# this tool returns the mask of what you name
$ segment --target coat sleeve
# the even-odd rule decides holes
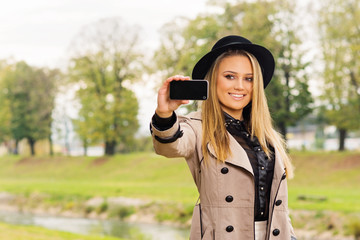
[[[172,127],[168,129],[164,130],[159,130],[152,122],[150,125],[151,132],[153,141],[153,145],[156,153],[163,156],[170,158],[177,157],[184,157],[186,161],[195,183],[199,190],[200,182],[200,158],[201,158],[198,154],[197,147],[198,137],[202,134],[195,130],[199,127],[201,130],[201,124],[195,126],[193,121],[189,118],[180,116],[176,117],[176,121]],[[199,124],[199,121],[196,122]]]
[[[159,129],[151,122],[150,126],[154,149],[157,154],[170,158],[175,157],[182,157],[189,158],[194,152],[196,148],[196,134],[191,123],[191,120],[185,117],[176,116],[176,121],[171,128],[164,130]]]

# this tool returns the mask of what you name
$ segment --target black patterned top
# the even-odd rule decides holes
[[[269,206],[271,187],[274,171],[274,150],[270,145],[269,147],[272,152],[270,159],[267,156],[263,150],[256,136],[252,138],[248,130],[244,121],[236,120],[231,116],[226,113],[224,113],[227,131],[233,136],[246,152],[248,156],[250,162],[253,169],[255,186],[255,221],[260,221],[267,220],[269,215]]]

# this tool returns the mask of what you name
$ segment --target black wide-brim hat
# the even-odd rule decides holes
[[[254,44],[246,38],[239,36],[234,35],[230,35],[222,38],[216,42],[212,49],[197,62],[193,70],[192,75],[192,79],[204,79],[211,66],[218,56],[230,49],[238,49],[246,51],[254,55],[259,63],[262,71],[263,78],[264,88],[268,85],[273,75],[275,67],[275,61],[273,56],[269,50],[262,46]]]

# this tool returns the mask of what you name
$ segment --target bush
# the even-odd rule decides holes
[[[95,210],[93,206],[86,206],[85,211],[86,214],[90,214],[91,212]]]
[[[351,220],[348,226],[349,233],[355,237],[355,240],[360,240],[360,220],[358,219],[354,219],[352,220]]]
[[[192,217],[193,205],[184,205],[180,204],[176,205],[169,204],[171,205],[165,205],[156,211],[156,217],[157,221],[162,222],[166,221],[179,222],[183,224],[187,222]]]
[[[110,210],[109,208],[109,217],[117,217],[121,219],[123,219],[135,213],[135,209],[134,207],[124,206],[118,206],[114,207],[113,206]]]
[[[97,213],[99,214],[107,211],[108,209],[108,203],[105,201],[103,201],[99,206],[97,209]]]

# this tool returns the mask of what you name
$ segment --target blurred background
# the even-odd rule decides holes
[[[167,77],[177,74],[191,76],[192,69],[197,60],[207,52],[219,38],[231,34],[241,35],[270,49],[276,60],[275,74],[266,92],[274,123],[285,138],[295,167],[295,178],[289,181],[289,200],[290,214],[299,239],[360,239],[360,2],[356,0],[297,1],[293,0],[225,0],[173,1],[157,0],[149,1],[97,0],[61,1],[57,2],[40,0],[29,1],[16,0],[2,4],[0,13],[0,240],[110,239],[188,239],[192,209],[198,197],[195,185],[183,159],[166,159],[154,154],[148,125],[155,110],[157,89]],[[183,114],[197,109],[197,102],[192,102],[178,111]]]

